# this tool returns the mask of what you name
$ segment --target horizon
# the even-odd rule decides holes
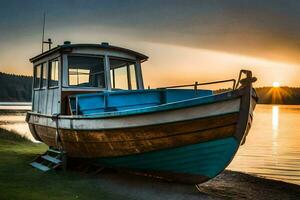
[[[149,60],[143,64],[143,73],[146,86],[157,87],[164,85],[191,83],[195,81],[203,82],[237,77],[240,69],[252,70],[258,81],[254,84],[256,88],[265,85],[271,85],[275,82],[292,87],[300,87],[300,81],[297,75],[300,74],[300,60],[299,37],[300,29],[297,25],[297,21],[300,17],[300,2],[293,0],[283,2],[276,0],[271,3],[256,1],[240,1],[232,0],[224,2],[208,2],[190,1],[186,2],[152,1],[135,2],[129,1],[91,1],[87,2],[63,0],[58,3],[43,1],[36,2],[32,0],[25,2],[11,1],[2,1],[0,24],[2,32],[0,36],[0,71],[25,75],[32,75],[32,64],[27,60],[41,52],[41,44],[43,12],[46,11],[46,28],[45,39],[51,37],[54,43],[53,47],[62,43],[66,40],[76,43],[95,43],[108,42],[113,45],[124,47],[149,55]]]
[[[292,88],[296,89],[300,88],[300,86],[293,86],[281,85],[274,87],[274,85],[263,85],[261,86],[254,86],[255,89],[264,88],[283,88],[281,89],[288,88]],[[0,71],[0,74],[3,74],[17,76],[25,76],[23,77],[33,78],[33,75],[26,75],[13,73],[9,73]],[[217,89],[213,89],[216,90],[228,89],[231,87],[225,88],[221,88],[221,87]],[[189,84],[190,83],[187,83],[183,85]],[[199,82],[197,83],[201,83],[203,82]],[[160,86],[158,87],[162,87],[164,86]],[[193,84],[192,82],[191,84]],[[152,87],[151,89],[153,89]]]

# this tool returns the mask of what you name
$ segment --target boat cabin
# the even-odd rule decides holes
[[[34,75],[32,101],[32,111],[37,113],[49,115],[58,114],[72,114],[72,109],[69,105],[70,97],[75,94],[94,93],[102,93],[106,91],[131,90],[143,90],[144,88],[141,65],[148,57],[135,51],[110,45],[108,43],[94,44],[72,44],[69,42],[63,42],[65,43],[30,59],[34,67]]]
[[[34,64],[34,74],[32,104],[32,112],[42,115],[82,115],[109,115],[112,111],[116,116],[120,112],[124,111],[135,110],[151,107],[194,98],[212,95],[212,90],[203,90],[197,89],[198,83],[193,84],[194,89],[177,89],[188,85],[156,89],[150,89],[144,90],[144,86],[141,67],[141,63],[147,60],[147,56],[131,50],[119,47],[109,45],[108,43],[96,44],[71,44],[69,41],[29,60]]]

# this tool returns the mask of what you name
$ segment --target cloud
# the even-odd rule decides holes
[[[221,1],[217,0],[207,1],[192,0],[188,1],[155,1],[89,1],[84,3],[81,1],[76,1],[71,4],[68,0],[64,2],[59,9],[53,5],[48,8],[50,20],[53,19],[53,23],[49,24],[58,31],[67,27],[74,27],[84,25],[114,27],[115,31],[127,37],[135,37],[140,40],[180,45],[196,48],[217,50],[267,58],[294,63],[300,63],[300,26],[297,25],[300,18],[300,1],[294,0],[275,0],[271,1],[247,0],[233,0]]]
[[[113,44],[132,47],[139,50],[139,46],[134,46],[134,41],[143,41],[153,43],[169,44],[197,49],[205,49],[249,56],[259,57],[277,61],[300,64],[300,28],[299,24],[300,14],[300,1],[294,0],[274,0],[270,1],[250,0],[212,0],[208,1],[204,0],[146,0],[142,1],[128,0],[104,0],[100,1],[92,0],[87,1],[75,0],[67,0],[37,1],[33,0],[21,1],[11,0],[7,1],[3,0],[0,4],[0,53],[0,60],[5,60],[8,64],[7,52],[8,47],[12,53],[12,45],[27,45],[20,48],[14,48],[16,54],[20,53],[20,59],[27,62],[27,57],[39,51],[41,37],[42,17],[44,10],[47,14],[46,37],[51,37],[58,44],[65,40],[74,40],[71,42],[86,42],[117,41]],[[26,53],[19,52],[27,49]]]

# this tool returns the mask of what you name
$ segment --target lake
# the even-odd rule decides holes
[[[298,184],[300,184],[300,123],[299,125],[300,117],[300,105],[258,105],[254,113],[254,119],[252,127],[249,133],[245,144],[241,146],[235,158],[228,168],[232,170],[240,171],[254,174],[270,178]]]
[[[293,183],[300,185],[300,124],[297,123],[300,121],[300,106],[292,105],[257,105],[254,115],[254,119],[252,127],[249,133],[245,144],[241,146],[237,154],[228,169],[245,172],[261,176]],[[9,113],[0,115],[0,127],[17,132],[34,141],[25,122],[25,114]],[[6,105],[5,110],[13,109],[10,105]]]
[[[0,102],[0,110],[5,110],[3,111],[12,110],[30,110],[31,108],[31,103],[29,102]]]

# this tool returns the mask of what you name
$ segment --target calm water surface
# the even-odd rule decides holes
[[[252,127],[249,133],[245,144],[241,146],[236,156],[231,164],[230,163],[229,169],[246,172],[279,180],[300,184],[300,110],[300,106],[292,105],[282,105],[278,106],[274,105],[257,105],[254,115],[254,119]]]
[[[3,111],[8,110],[30,110],[31,108],[31,103],[29,102],[16,102],[18,103],[14,102],[0,102],[0,110],[5,110]]]
[[[246,143],[242,146],[240,148],[235,158],[228,168],[232,170],[245,172],[267,177],[270,178],[298,184],[300,185],[300,106],[286,106],[258,105],[255,111],[253,125],[248,135]],[[0,127],[17,132],[32,140],[34,140],[31,135],[27,125],[25,122],[25,115],[19,115],[12,113],[10,114],[0,115]],[[13,107],[7,106],[7,110]]]

